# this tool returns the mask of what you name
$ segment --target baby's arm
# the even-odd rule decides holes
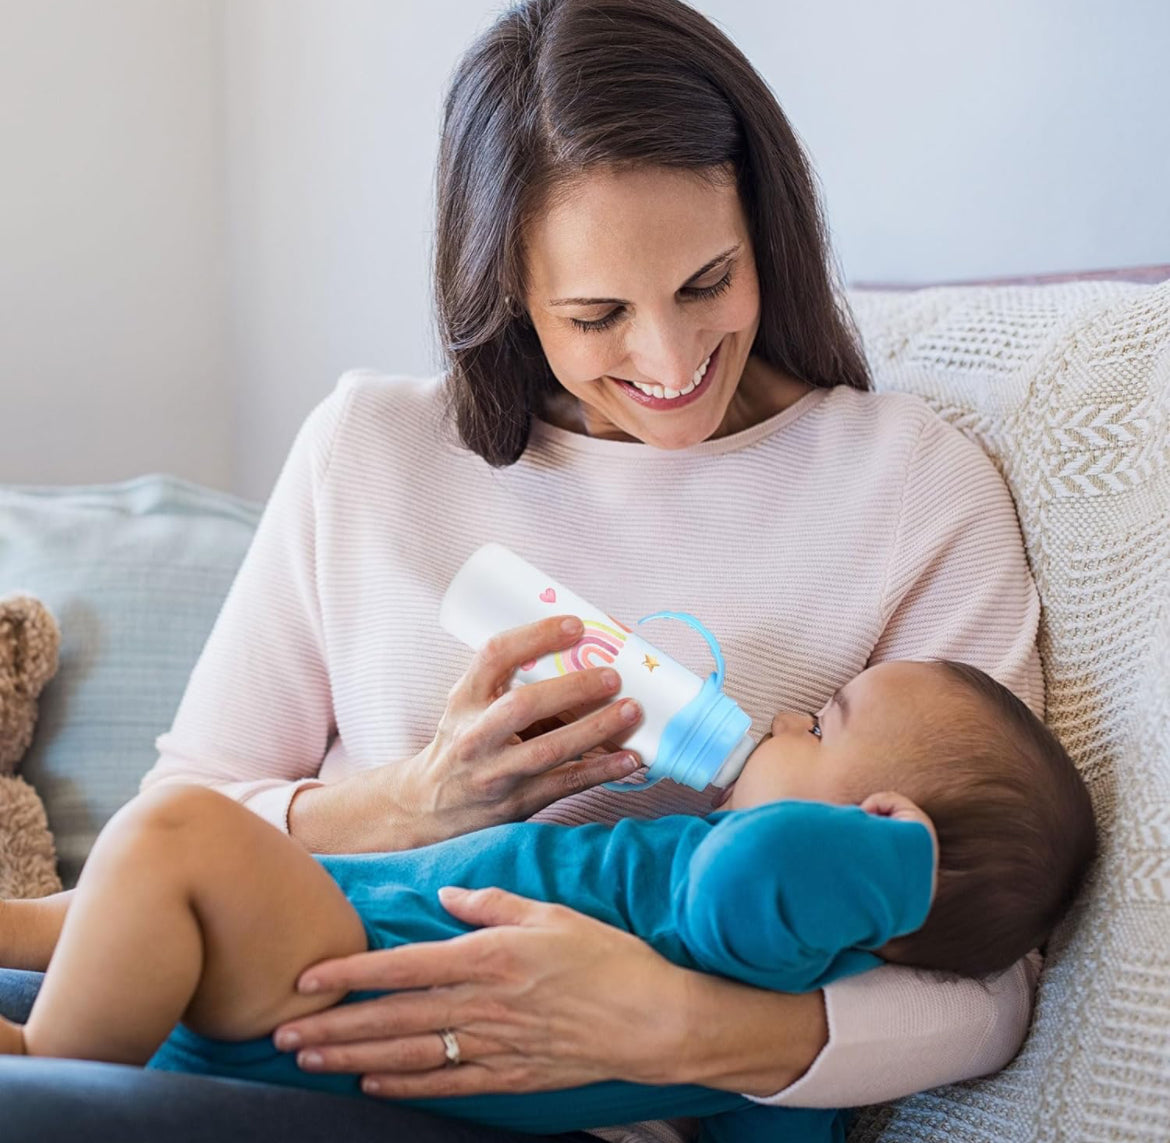
[[[300,996],[294,986],[300,971],[319,960],[366,951],[366,935],[359,917],[331,877],[304,848],[231,799],[201,787],[163,787],[124,806],[101,833],[89,857],[62,928],[53,959],[24,1030],[24,1047],[28,1054],[143,1064],[180,1019],[204,1035],[228,1041],[264,1035],[281,1022],[335,1004],[342,995]]]
[[[44,971],[54,950],[74,891],[70,890],[39,898],[0,900],[0,967],[38,971]]]
[[[934,871],[933,837],[923,824],[866,813],[863,809],[810,802],[784,801],[732,813],[721,819],[691,857],[686,887],[676,894],[676,919],[682,939],[704,969],[778,991],[803,991],[817,988],[835,977],[874,966],[873,957],[853,950],[877,949],[895,937],[915,930],[924,922],[932,898]]]

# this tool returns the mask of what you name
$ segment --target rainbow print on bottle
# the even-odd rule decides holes
[[[650,643],[632,629],[552,579],[500,544],[488,543],[476,551],[455,574],[441,603],[439,619],[443,629],[475,650],[494,634],[553,615],[577,615],[586,627],[583,635],[572,647],[520,664],[511,683],[513,687],[596,667],[612,666],[622,678],[616,698],[633,697],[643,709],[643,719],[618,742],[637,752],[651,773],[641,786],[608,784],[620,790],[643,789],[664,776],[701,790],[710,784],[725,786],[734,781],[756,742],[748,733],[750,719],[722,690],[724,666],[721,651],[713,635],[691,614],[663,611],[642,618],[637,625],[662,618],[684,622],[704,635],[718,669],[704,680]]]
[[[564,675],[574,671],[611,665],[616,661],[626,642],[631,629],[608,616],[610,622],[604,623],[591,620],[584,621],[584,633],[581,639],[568,650],[554,654],[553,661],[558,674]]]

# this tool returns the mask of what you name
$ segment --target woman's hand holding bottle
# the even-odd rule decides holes
[[[611,667],[586,669],[508,690],[514,670],[537,657],[572,646],[582,636],[583,626],[575,617],[559,615],[501,632],[483,644],[451,692],[433,740],[414,757],[386,764],[331,785],[305,788],[295,794],[289,812],[290,832],[315,852],[355,852],[412,848],[504,822],[522,820],[567,795],[628,775],[641,765],[636,756],[621,751],[597,754],[594,748],[620,738],[639,722],[641,710],[632,700],[610,701],[622,683]],[[552,719],[566,711],[584,711],[575,721],[546,730]]]

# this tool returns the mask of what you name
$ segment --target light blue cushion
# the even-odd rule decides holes
[[[43,692],[36,736],[21,771],[44,797],[58,849],[62,880],[73,885],[96,834],[116,809],[136,793],[140,778],[155,760],[154,738],[169,727],[185,686],[259,520],[261,505],[166,475],[149,475],[116,484],[54,487],[0,486],[0,596],[24,590],[49,606],[62,628],[61,669]]]

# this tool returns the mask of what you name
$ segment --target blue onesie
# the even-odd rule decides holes
[[[318,857],[361,916],[371,950],[452,937],[472,929],[443,910],[436,893],[442,885],[497,886],[530,898],[560,903],[636,935],[678,965],[778,991],[803,992],[883,963],[870,951],[922,925],[929,909],[934,860],[929,832],[920,824],[873,816],[858,808],[784,800],[749,809],[570,827],[546,823],[509,823],[406,852]],[[709,1143],[746,1143],[750,1140],[844,1140],[845,1115],[833,1110],[765,1107],[734,1094],[694,1085],[657,1086],[611,1081],[549,1092],[465,1096],[402,1101],[420,1109],[520,1131],[548,1134],[674,1116],[705,1116],[703,1140]],[[147,1066],[362,1095],[357,1076],[304,1072],[268,1038],[230,1043],[209,1040],[179,1025]],[[364,991],[345,998],[348,1003],[378,994]]]

